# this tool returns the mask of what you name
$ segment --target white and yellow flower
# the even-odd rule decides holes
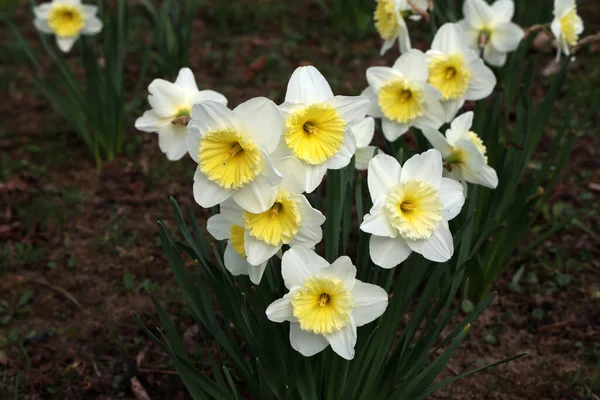
[[[568,56],[570,53],[570,47],[576,45],[579,39],[579,35],[583,32],[584,28],[583,22],[581,18],[577,13],[576,0],[554,0],[554,18],[551,24],[551,30],[556,39],[558,51],[557,54],[557,60],[560,59],[561,52]]]
[[[412,8],[408,0],[377,0],[377,5],[374,14],[375,26],[379,34],[384,41],[379,55],[384,55],[394,44],[397,39],[398,41],[400,52],[403,53],[411,49],[411,43],[407,25],[404,18],[408,17],[409,19],[417,21],[421,19],[421,15],[412,13]],[[428,6],[428,0],[413,0],[413,4],[423,10],[427,10]]]
[[[187,131],[186,127],[191,117],[191,112],[193,105],[206,101],[214,101],[223,105],[227,106],[227,99],[221,94],[211,90],[199,91],[192,71],[188,68],[182,68],[179,73],[174,83],[161,79],[155,79],[148,87],[149,94],[148,101],[152,109],[145,112],[142,117],[138,118],[135,123],[136,129],[147,132],[156,132],[159,136],[159,146],[162,152],[172,161],[181,159],[187,152],[185,138]]]
[[[304,181],[298,178],[296,174],[301,165],[297,159],[290,157],[274,161],[275,166],[285,177],[277,187],[277,198],[269,209],[261,213],[254,213],[246,211],[229,198],[220,205],[220,213],[210,218],[207,227],[208,231],[218,240],[230,239],[224,255],[224,265],[234,275],[244,274],[249,275],[252,283],[259,284],[267,262],[274,255],[279,253],[283,245],[312,248],[323,239],[321,225],[325,222],[325,218],[321,212],[313,208],[302,193],[304,189]]]
[[[368,169],[368,164],[375,154],[376,151],[381,152],[376,146],[370,145],[374,137],[375,129],[375,121],[373,117],[367,117],[350,127],[355,137],[357,149],[355,155],[355,168],[362,171]]]
[[[446,112],[446,122],[450,122],[467,100],[480,100],[490,95],[496,84],[496,79],[492,71],[485,65],[483,61],[469,46],[468,41],[463,30],[458,24],[446,23],[438,31],[435,36],[430,49],[427,53],[429,73],[428,82],[442,93],[442,104]]]
[[[94,5],[81,4],[81,0],[55,0],[34,7],[34,12],[35,16],[34,23],[36,29],[43,33],[55,35],[57,44],[61,51],[65,52],[69,52],[80,35],[94,35],[98,33],[102,30],[103,24],[96,16],[98,8]]]
[[[484,0],[465,0],[463,7],[464,19],[459,22],[466,34],[469,43],[472,48],[479,52],[483,48],[483,59],[492,66],[502,66],[506,63],[507,53],[515,50],[524,36],[523,29],[511,21],[514,14],[514,4],[513,0],[497,0],[491,5]]]
[[[371,234],[369,248],[372,261],[377,265],[384,268],[393,268],[405,260],[414,251],[431,261],[440,262],[448,261],[452,257],[454,250],[452,234],[449,229],[448,221],[458,215],[465,201],[462,185],[456,181],[442,177],[443,170],[441,153],[434,148],[422,154],[413,156],[401,167],[396,159],[385,154],[377,155],[371,160],[368,170],[368,184],[373,206],[361,224],[361,230]]]
[[[282,260],[282,275],[286,288],[290,291],[284,297],[272,303],[266,310],[267,317],[274,322],[290,321],[290,342],[292,347],[304,356],[309,357],[320,352],[330,345],[335,353],[348,360],[353,359],[355,353],[354,349],[357,338],[357,328],[373,321],[383,314],[388,304],[388,296],[384,289],[376,285],[365,283],[356,279],[356,268],[348,257],[342,256],[331,264],[311,250],[300,247],[294,247],[284,253]]]
[[[483,142],[475,132],[471,131],[473,119],[473,112],[467,112],[454,119],[446,133],[445,137],[439,131],[432,129],[424,129],[423,134],[429,141],[442,155],[445,168],[444,175],[452,179],[485,186],[493,189],[498,186],[498,177],[496,172],[493,168],[489,166],[486,154],[487,150]]]
[[[284,127],[281,115],[276,105],[270,100],[260,97],[248,100],[232,110],[221,104],[213,101],[207,101],[193,106],[186,139],[186,143],[189,154],[198,164],[194,178],[193,194],[196,202],[203,207],[211,207],[221,203],[231,197],[242,208],[254,213],[261,213],[268,210],[277,199],[277,185],[282,181],[282,176],[275,168],[269,156],[278,146]]]
[[[439,128],[445,122],[445,111],[441,104],[442,94],[427,82],[429,76],[427,59],[424,53],[419,50],[413,49],[400,56],[392,67],[371,67],[367,69],[366,74],[369,86],[362,94],[370,100],[368,115],[382,119],[382,130],[387,141],[394,141],[407,132],[410,127],[414,126],[421,129],[427,127]]]
[[[356,142],[350,126],[360,121],[365,117],[369,103],[368,99],[358,96],[334,96],[329,84],[320,72],[314,66],[304,66],[296,69],[292,75],[288,84],[285,101],[280,107],[285,119],[285,149],[288,153],[300,160],[303,166],[306,180],[306,192],[312,192],[321,182],[328,169],[340,169],[349,164],[356,150]]]

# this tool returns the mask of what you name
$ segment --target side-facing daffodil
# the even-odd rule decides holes
[[[289,80],[285,100],[280,109],[285,118],[285,129],[284,140],[289,153],[298,159],[303,164],[306,181],[305,191],[311,193],[321,182],[328,169],[340,169],[349,164],[356,150],[356,144],[354,136],[350,127],[365,117],[369,103],[369,99],[358,96],[334,96],[330,86],[322,74],[314,66],[304,66],[296,69]]]
[[[290,322],[290,342],[292,347],[304,356],[309,357],[320,352],[330,345],[333,351],[345,359],[350,360],[354,358],[357,335],[357,327],[370,323],[382,315],[388,304],[387,292],[381,287],[356,280],[356,268],[347,256],[340,257],[331,264],[311,250],[295,246],[283,254],[281,270],[284,283],[289,292],[271,304],[266,311],[267,318],[275,322]]]
[[[196,203],[206,208],[219,204],[231,197],[241,207],[249,212],[260,213],[268,210],[274,203],[278,194],[277,187],[283,177],[275,168],[269,156],[278,146],[284,127],[281,115],[277,107],[271,100],[260,97],[248,100],[232,110],[221,104],[213,101],[207,101],[193,106],[186,141],[189,154],[198,164],[194,178],[193,192]]]
[[[439,131],[432,129],[424,129],[423,134],[429,141],[442,155],[445,168],[444,175],[452,179],[463,182],[467,182],[480,185],[494,189],[498,184],[498,177],[496,171],[488,165],[488,160],[486,154],[487,150],[481,139],[475,132],[471,131],[473,120],[473,112],[468,112],[459,116],[453,120],[450,127],[446,132],[446,136],[442,135]]]
[[[413,156],[401,167],[397,160],[389,155],[381,154],[376,156],[371,160],[368,170],[368,185],[373,205],[361,224],[361,230],[371,234],[369,248],[372,261],[381,268],[393,268],[405,260],[414,251],[431,261],[440,262],[448,261],[452,256],[454,251],[453,238],[447,222],[457,216],[465,201],[462,185],[454,180],[442,177],[443,170],[441,153],[437,150],[432,149],[424,153]]]
[[[407,132],[410,127],[414,126],[421,129],[428,127],[439,128],[445,121],[445,111],[441,103],[442,94],[427,82],[429,76],[427,59],[424,53],[419,50],[413,49],[400,56],[392,67],[371,67],[367,69],[366,74],[369,86],[362,94],[370,100],[368,115],[382,119],[382,131],[388,141],[394,141]]]
[[[192,72],[189,68],[182,68],[179,73],[174,83],[161,79],[155,79],[148,87],[149,94],[148,101],[152,109],[145,112],[142,117],[138,118],[135,123],[136,129],[146,132],[156,132],[159,136],[159,147],[169,160],[173,161],[181,159],[187,152],[185,138],[187,131],[187,124],[191,118],[191,110],[194,104],[198,104],[207,101],[213,101],[227,106],[227,99],[221,94],[211,90],[199,90]]]
[[[377,5],[374,14],[375,26],[379,34],[384,41],[379,55],[384,55],[394,44],[397,39],[398,41],[400,52],[403,53],[411,49],[411,42],[405,18],[417,21],[421,19],[421,15],[413,13],[409,0],[377,0]],[[413,0],[414,5],[424,11],[428,8],[428,0]]]
[[[458,24],[446,23],[437,32],[432,43],[431,48],[426,54],[428,59],[429,69],[428,82],[442,93],[442,103],[446,112],[446,122],[450,122],[467,100],[479,100],[485,98],[491,94],[496,84],[496,78],[492,71],[486,66],[481,58],[469,46],[467,38],[463,30]]]
[[[557,60],[560,59],[561,52],[568,56],[570,53],[570,47],[576,45],[580,35],[584,29],[583,21],[577,12],[576,0],[554,0],[554,18],[551,24],[551,30],[556,39],[557,45]]]
[[[458,22],[464,30],[468,39],[470,46],[478,52],[483,50],[483,59],[492,66],[502,66],[506,63],[507,53],[515,50],[524,36],[523,29],[511,21],[514,14],[514,4],[513,0],[497,0],[491,5],[484,0],[466,0],[463,4],[463,9],[464,19]]]
[[[99,7],[92,5],[82,4],[80,0],[54,0],[35,7],[34,12],[35,17],[34,22],[36,29],[43,33],[55,35],[57,44],[60,50],[66,53],[69,52],[80,35],[94,35],[100,32],[103,26],[102,21],[95,16]]]

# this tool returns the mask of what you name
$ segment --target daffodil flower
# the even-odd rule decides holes
[[[34,13],[35,17],[34,22],[36,29],[43,33],[55,35],[57,44],[60,50],[66,53],[70,51],[80,35],[95,35],[101,31],[103,24],[96,16],[98,8],[93,5],[81,4],[81,0],[55,0],[34,7]]]
[[[446,262],[452,257],[454,250],[452,235],[447,222],[457,216],[465,201],[462,185],[454,180],[442,177],[443,170],[441,153],[434,148],[424,153],[412,157],[401,167],[395,158],[384,154],[378,155],[371,160],[368,170],[368,185],[373,205],[361,224],[361,230],[371,234],[369,248],[372,261],[382,268],[393,268],[405,260],[414,251],[433,262]]]
[[[384,41],[379,55],[384,55],[394,44],[398,40],[400,52],[403,53],[411,49],[411,41],[406,22],[404,18],[408,17],[409,19],[417,21],[421,19],[421,15],[412,13],[412,8],[408,0],[377,0],[377,6],[374,14],[375,26],[379,34]],[[428,7],[428,0],[413,0],[413,4],[425,11]]]
[[[387,292],[381,287],[356,280],[356,268],[347,256],[340,257],[331,264],[311,250],[300,247],[294,247],[283,254],[281,270],[284,283],[289,292],[268,306],[266,314],[271,321],[280,323],[290,321],[290,345],[305,357],[310,357],[320,352],[330,345],[333,351],[345,359],[350,360],[354,358],[357,335],[357,328],[373,321],[383,314],[388,304]]]
[[[272,162],[285,177],[277,187],[277,197],[269,209],[261,213],[253,213],[245,210],[230,199],[220,204],[220,213],[208,219],[207,230],[218,240],[230,239],[224,254],[224,266],[234,275],[244,274],[249,275],[252,283],[259,284],[269,259],[280,252],[283,245],[312,248],[323,239],[321,225],[325,222],[325,218],[321,212],[313,208],[302,193],[304,189],[304,180],[298,179],[297,172],[300,167],[298,159],[290,157]]]
[[[277,147],[283,131],[283,121],[277,106],[270,100],[260,97],[248,100],[232,110],[221,104],[213,101],[207,101],[193,106],[186,139],[186,143],[189,154],[198,164],[194,178],[193,194],[197,203],[206,208],[219,204],[231,197],[241,208],[254,213],[261,213],[268,210],[277,198],[277,185],[282,181],[282,175],[275,168],[269,156]]]
[[[173,161],[181,159],[187,152],[185,140],[187,130],[186,126],[191,117],[191,110],[194,104],[198,104],[205,101],[214,101],[223,105],[227,106],[227,99],[221,94],[211,90],[199,91],[192,71],[188,68],[182,68],[179,72],[176,81],[172,83],[162,79],[155,79],[148,87],[149,94],[148,101],[152,109],[145,112],[142,117],[138,118],[135,123],[136,129],[146,132],[156,132],[159,136],[159,147],[169,160]]]
[[[454,119],[446,133],[445,137],[439,131],[432,129],[425,129],[422,131],[424,135],[434,147],[441,152],[445,166],[444,175],[452,179],[485,186],[493,189],[497,187],[498,183],[498,179],[496,171],[488,165],[486,153],[487,149],[477,134],[471,130],[473,118],[473,112],[467,112]]]
[[[483,50],[483,59],[491,65],[500,67],[506,63],[507,53],[515,50],[524,36],[523,29],[511,21],[514,14],[514,4],[513,0],[497,0],[491,5],[484,0],[466,0],[463,5],[463,9],[464,19],[458,22],[464,30],[468,39],[470,46],[477,51]]]
[[[582,19],[577,13],[577,8],[575,0],[554,0],[554,18],[551,24],[551,30],[556,39],[558,51],[557,52],[557,62],[560,58],[561,52],[568,56],[570,53],[570,46],[574,46],[578,43],[579,35],[583,32],[584,28]]]
[[[394,141],[406,133],[410,127],[414,126],[421,129],[427,127],[439,128],[445,121],[445,111],[441,104],[442,94],[427,82],[429,76],[427,58],[423,52],[413,49],[400,56],[392,67],[372,67],[367,69],[366,74],[370,86],[361,94],[370,100],[368,115],[382,119],[382,131],[388,141]]]
[[[356,144],[354,136],[350,127],[364,118],[366,114],[369,102],[366,98],[358,96],[335,96],[323,75],[314,66],[304,66],[296,69],[292,75],[288,84],[285,101],[280,107],[286,121],[284,138],[286,151],[301,161],[304,168],[306,185],[305,190],[310,193],[319,185],[328,169],[340,169],[349,164],[356,150]]]
[[[438,31],[435,36],[430,49],[427,53],[429,73],[428,82],[442,93],[442,104],[446,112],[446,122],[450,122],[467,100],[480,100],[490,95],[496,84],[496,79],[492,71],[486,66],[481,58],[469,47],[467,39],[463,30],[458,24],[446,23]]]
[[[362,171],[368,169],[368,164],[375,154],[376,151],[381,152],[377,147],[370,144],[373,139],[375,131],[375,120],[371,117],[367,117],[350,127],[355,137],[357,148],[355,155],[355,168]]]

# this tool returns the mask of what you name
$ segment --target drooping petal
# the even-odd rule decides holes
[[[360,226],[360,229],[364,232],[374,235],[395,238],[398,234],[398,230],[391,225],[389,213],[386,207],[387,196],[380,196],[375,202],[369,213],[364,216],[363,221]]]
[[[324,350],[329,344],[325,337],[314,333],[302,330],[299,323],[290,323],[290,343],[293,348],[305,357],[310,357]]]
[[[354,287],[356,273],[357,271],[351,260],[348,256],[341,256],[334,261],[331,265],[321,270],[320,275],[330,277],[334,279],[337,279],[344,283],[347,289],[351,291]]]
[[[304,164],[304,169],[306,176],[306,185],[305,190],[307,193],[311,193],[319,186],[323,179],[326,173],[328,164],[324,163],[319,165],[314,165]]]
[[[324,102],[334,96],[330,86],[324,76],[313,66],[303,66],[297,68],[293,73],[288,83],[285,102],[300,103],[307,103],[305,104]]]
[[[369,163],[374,156],[376,151],[382,152],[375,146],[367,146],[362,148],[358,148],[355,154],[355,166],[356,170],[363,171],[368,169]]]
[[[135,121],[135,128],[141,131],[148,132],[158,132],[161,128],[167,124],[170,124],[170,119],[165,118],[161,118],[154,110],[146,110],[144,114]]]
[[[428,79],[428,65],[427,58],[423,52],[416,49],[412,49],[403,54],[397,59],[392,68],[400,72],[405,77],[412,80],[425,81]]]
[[[273,256],[274,256],[281,247],[281,245],[275,246],[268,244],[250,235],[248,231],[244,231],[244,247],[246,254],[248,263],[257,266],[267,261]]]
[[[484,49],[483,58],[488,64],[494,66],[499,67],[503,66],[506,62],[507,58],[507,53],[497,50],[490,45],[492,44],[488,44]]]
[[[453,150],[453,148],[448,141],[438,130],[430,128],[423,128],[422,131],[423,134],[433,147],[440,151],[443,157],[445,157],[451,154]]]
[[[366,117],[359,122],[355,124],[350,127],[355,138],[357,148],[363,148],[368,146],[371,142],[374,136],[375,124],[374,118],[370,117]]]
[[[357,327],[359,327],[369,323],[380,317],[388,306],[388,294],[384,289],[376,285],[356,280],[352,293],[352,297],[354,301],[354,306],[352,310],[352,315]]]
[[[388,50],[392,48],[396,40],[397,36],[395,36],[391,39],[385,40],[381,48],[380,52],[380,56],[383,56]]]
[[[457,181],[447,178],[442,178],[442,181],[439,194],[444,208],[443,213],[445,219],[449,221],[456,217],[460,213],[465,201],[465,197],[463,191],[463,186]]]
[[[320,226],[324,223],[326,219],[324,215],[317,209],[313,208],[305,196],[299,196],[297,203],[301,216],[302,221],[302,225],[315,226]]]
[[[458,112],[461,109],[465,102],[465,98],[460,99],[444,101],[442,102],[442,106],[444,107],[446,118],[445,122],[451,122]]]
[[[373,158],[369,164],[367,178],[369,191],[371,196],[372,202],[375,203],[380,196],[389,194],[393,187],[400,183],[402,172],[402,168],[395,158],[385,154],[379,154]]]
[[[159,147],[166,156],[168,160],[173,161],[180,160],[187,152],[187,148],[185,139],[186,135],[186,127],[175,125],[168,123],[161,128],[159,132]]]
[[[259,285],[261,281],[264,274],[264,272],[268,263],[266,262],[256,266],[250,265],[248,269],[249,279],[250,277],[251,282],[257,285]]]
[[[355,352],[354,348],[357,340],[357,329],[352,317],[350,323],[338,331],[326,336],[325,337],[331,346],[333,351],[346,360],[351,360],[354,358]]]
[[[262,146],[270,153],[275,150],[284,131],[284,121],[278,108],[275,103],[268,99],[263,97],[257,97],[249,100],[237,106],[233,111],[237,116],[243,120],[247,129],[246,133]]]
[[[392,142],[396,140],[402,136],[407,132],[410,127],[410,124],[402,124],[388,119],[384,117],[382,120],[382,131],[386,140]]]
[[[231,222],[226,219],[222,214],[217,214],[210,217],[207,221],[207,230],[214,238],[218,240],[222,240],[229,239],[230,235],[231,227]]]
[[[454,252],[452,235],[449,229],[447,221],[444,218],[440,223],[438,227],[428,239],[409,240],[405,241],[412,250],[420,254],[427,259],[434,262],[446,262],[451,258]]]
[[[235,251],[232,245],[231,241],[228,241],[227,246],[224,253],[223,261],[225,266],[230,273],[235,276],[244,275],[248,275],[248,270],[250,266],[246,260],[239,254]]]
[[[286,293],[282,298],[277,300],[272,303],[267,307],[266,312],[267,318],[271,321],[279,323],[295,320],[293,316],[293,310],[292,305],[290,301],[290,293]],[[297,324],[299,328],[299,324]]]
[[[193,192],[195,201],[201,206],[205,208],[210,208],[222,202],[231,196],[232,192],[222,188],[215,183],[211,181],[197,168],[194,177]]]
[[[397,33],[399,48],[400,53],[404,53],[409,51],[412,47],[411,45],[410,34],[408,28],[404,19],[400,17],[398,20],[399,23],[398,28],[398,33]]]
[[[291,248],[283,254],[281,266],[281,272],[286,288],[290,289],[294,286],[302,286],[309,277],[319,274],[322,269],[328,267],[329,263],[324,259],[318,255],[312,250],[300,246],[296,246]]]
[[[435,149],[431,149],[421,154],[417,154],[411,157],[402,167],[401,182],[406,182],[412,180],[420,180],[431,185],[434,189],[439,189],[441,184],[443,168],[441,153]]]
[[[261,213],[269,209],[275,201],[278,191],[277,187],[270,184],[268,180],[264,175],[260,175],[251,182],[233,193],[233,200],[243,209],[256,214]]]
[[[494,189],[498,186],[498,177],[496,171],[488,165],[484,165],[476,172],[472,172],[469,176],[469,181],[474,184],[478,184],[489,188]]]
[[[69,37],[62,37],[56,36],[56,39],[57,45],[62,52],[67,53],[71,50],[74,44],[77,40],[79,36]]]
[[[434,101],[424,104],[424,115],[413,122],[414,126],[420,129],[429,128],[438,129],[446,120],[446,112],[441,102],[439,101]]]
[[[386,269],[390,269],[397,266],[408,258],[412,251],[403,238],[399,237],[393,238],[376,236],[374,235],[370,237],[369,248],[370,257],[374,264]]]

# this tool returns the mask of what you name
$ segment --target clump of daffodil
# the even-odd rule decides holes
[[[579,39],[579,35],[583,32],[584,28],[583,22],[581,18],[577,13],[576,0],[554,0],[554,18],[551,24],[551,30],[556,39],[557,45],[557,60],[560,59],[561,52],[568,56],[570,53],[570,47],[576,45]]]
[[[371,117],[366,117],[360,122],[352,126],[351,129],[355,137],[357,148],[355,155],[355,168],[362,171],[368,169],[368,164],[374,155],[376,151],[381,152],[376,146],[370,145],[374,137],[375,129],[375,120]]]
[[[222,104],[212,101],[207,101],[193,106],[186,139],[186,143],[189,154],[198,164],[194,178],[193,194],[196,202],[203,207],[211,207],[221,203],[231,197],[242,208],[254,213],[261,213],[268,210],[278,197],[277,185],[282,181],[282,175],[275,168],[269,156],[278,146],[284,127],[281,115],[276,105],[270,100],[261,97],[248,100],[231,110]]]
[[[34,11],[35,17],[34,24],[36,28],[43,33],[55,35],[57,44],[60,50],[66,53],[69,52],[80,35],[95,35],[101,31],[103,24],[96,16],[98,7],[94,5],[81,4],[81,0],[55,0],[34,7]]]
[[[446,122],[450,122],[467,100],[480,100],[490,95],[496,84],[496,79],[492,71],[486,66],[481,58],[469,47],[467,38],[463,30],[458,24],[446,23],[438,31],[435,36],[430,49],[427,53],[429,74],[428,82],[442,93],[442,104],[446,112]]]
[[[356,150],[356,144],[353,132],[350,127],[364,118],[366,114],[369,102],[366,98],[358,96],[334,96],[329,84],[320,72],[314,66],[304,66],[296,69],[292,75],[288,84],[285,100],[280,109],[285,118],[285,131],[283,139],[285,143],[284,151],[296,158],[302,163],[306,183],[305,190],[310,193],[319,185],[328,169],[340,169],[349,164]]]
[[[417,21],[421,19],[421,15],[413,13],[413,8],[408,0],[378,0],[374,14],[375,26],[379,34],[384,41],[379,55],[384,55],[394,44],[397,39],[398,41],[400,52],[403,53],[411,49],[411,43],[407,25],[405,19],[406,18]],[[412,3],[423,11],[427,9],[428,5],[428,0],[414,0]]]
[[[369,86],[362,94],[370,100],[368,115],[382,119],[382,131],[388,141],[394,141],[407,132],[410,127],[414,126],[421,129],[428,127],[438,128],[445,122],[445,111],[440,102],[442,98],[441,93],[427,82],[429,76],[427,59],[424,53],[419,50],[413,49],[400,56],[392,67],[372,67],[367,69],[366,74]]]
[[[266,310],[267,317],[274,322],[290,321],[290,343],[295,350],[307,357],[317,354],[330,345],[333,351],[345,359],[350,360],[354,358],[354,349],[357,339],[357,328],[373,321],[383,314],[388,304],[387,292],[381,287],[356,280],[356,268],[347,256],[340,257],[331,264],[311,250],[300,247],[293,247],[283,254],[281,271],[285,286],[289,291],[280,299],[272,303]]]
[[[423,134],[429,141],[442,155],[444,164],[446,168],[444,175],[457,181],[473,183],[494,189],[498,184],[498,179],[496,171],[489,166],[486,154],[487,150],[483,142],[476,133],[471,130],[473,119],[473,112],[467,112],[454,119],[446,133],[445,137],[439,131],[432,129],[424,129]]]
[[[321,225],[325,222],[325,218],[321,212],[313,208],[305,197],[301,194],[304,189],[304,181],[297,176],[297,171],[302,168],[297,159],[290,157],[274,161],[275,166],[285,177],[277,187],[277,197],[269,209],[260,213],[253,213],[245,210],[230,199],[220,204],[220,213],[208,219],[207,230],[218,240],[230,239],[224,255],[224,266],[234,275],[249,275],[252,283],[259,284],[268,261],[272,256],[280,252],[283,245],[312,248],[323,239]]]
[[[478,52],[483,50],[483,59],[492,66],[502,66],[506,63],[507,53],[515,50],[524,36],[523,29],[511,21],[514,14],[514,4],[513,0],[497,0],[491,5],[484,0],[466,0],[463,4],[463,9],[464,19],[459,22],[466,34],[470,46]]]
[[[194,104],[198,104],[205,101],[214,101],[223,105],[227,106],[227,99],[221,94],[211,90],[199,90],[192,72],[189,68],[182,68],[179,73],[174,83],[161,79],[155,79],[148,87],[149,94],[148,101],[152,109],[145,112],[142,117],[138,118],[135,123],[136,129],[147,132],[156,132],[159,136],[159,147],[169,160],[173,161],[181,159],[187,152],[185,138],[187,131],[187,124],[191,118],[191,110]]]
[[[413,156],[401,167],[396,158],[383,154],[377,155],[371,160],[368,170],[368,185],[373,205],[361,224],[361,230],[371,234],[369,248],[372,261],[377,265],[384,268],[393,268],[405,260],[414,251],[431,261],[442,262],[448,261],[452,256],[454,251],[453,238],[447,222],[459,214],[465,200],[462,185],[454,180],[442,177],[443,172],[442,157],[438,150],[432,149],[422,154]]]

